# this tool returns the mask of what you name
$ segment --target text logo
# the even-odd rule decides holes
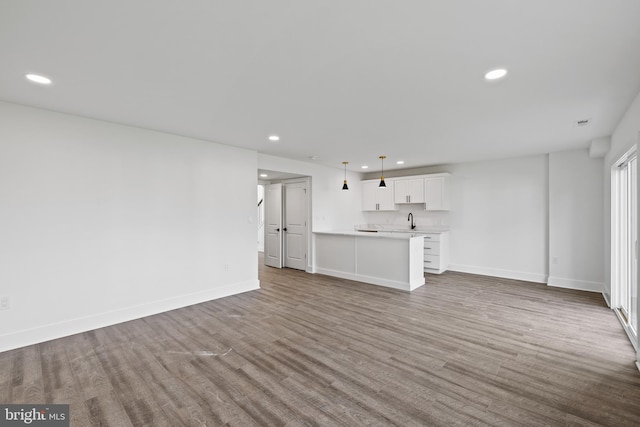
[[[63,404],[42,405],[38,404],[26,404],[22,405],[14,404],[0,404],[0,427],[28,426],[49,427],[69,427],[69,405]]]

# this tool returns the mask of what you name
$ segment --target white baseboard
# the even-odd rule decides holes
[[[550,276],[547,282],[548,286],[571,289],[579,290],[602,293],[604,288],[604,283],[572,279],[561,278],[555,277]]]
[[[232,284],[208,290],[175,297],[93,315],[64,321],[35,328],[14,332],[0,336],[0,352],[6,351],[59,338],[100,328],[176,309],[249,291],[260,289],[260,283],[258,279]]]
[[[541,283],[547,283],[547,276],[543,274],[525,272],[508,270],[465,265],[453,264],[449,264],[449,270],[459,272],[504,278]]]

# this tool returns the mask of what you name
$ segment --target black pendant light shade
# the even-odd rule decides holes
[[[383,155],[378,157],[381,159],[382,166],[381,171],[381,179],[379,185],[379,187],[386,188],[386,184],[384,180],[384,168],[383,170],[384,159],[387,157]]]
[[[346,174],[346,168],[348,163],[349,162],[346,161],[342,162],[344,166],[345,171],[344,174],[344,183],[342,189],[343,190],[349,190],[347,183]]]

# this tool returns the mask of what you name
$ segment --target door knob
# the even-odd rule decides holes
[[[280,228],[278,228],[275,230],[279,232],[280,230]]]

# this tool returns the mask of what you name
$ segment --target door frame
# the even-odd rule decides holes
[[[308,202],[307,198],[308,184],[305,179],[297,182],[287,182],[283,183],[283,219],[282,223],[283,227],[283,267],[291,268],[306,271],[308,263],[308,224],[307,206]],[[297,255],[290,251],[289,243],[291,242],[290,237],[297,231],[302,243],[300,250],[300,258],[290,255]],[[293,217],[289,219],[289,212],[294,216],[296,210],[299,215],[299,210],[304,210],[303,215],[298,216],[298,221],[301,221],[297,225],[292,223]],[[299,197],[294,198],[300,203],[292,203],[292,199],[289,198],[297,192]]]

